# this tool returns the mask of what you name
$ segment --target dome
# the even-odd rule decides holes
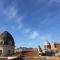
[[[0,45],[8,45],[15,46],[14,40],[12,36],[8,31],[4,31],[0,36]]]
[[[46,40],[45,45],[50,45],[50,44],[48,40]]]

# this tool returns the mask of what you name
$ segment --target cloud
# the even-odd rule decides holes
[[[17,25],[18,30],[22,29],[23,28],[23,24],[22,20],[24,19],[24,16],[19,16],[21,17],[17,17],[15,22]]]
[[[23,20],[24,16],[19,16],[18,18],[17,16],[17,21],[16,22],[20,24],[21,21]]]
[[[52,2],[60,2],[60,0],[49,0]]]
[[[7,6],[9,7],[5,8],[3,12],[7,17],[13,19],[11,18],[16,18],[18,11],[15,7],[15,6],[9,5],[11,6]]]
[[[23,17],[21,12],[21,14],[17,14],[19,13],[18,9],[19,10],[17,7],[17,5],[16,1],[11,1],[13,2],[8,5],[7,4],[7,8],[5,4],[8,2],[0,1],[0,13],[1,11],[3,15],[4,15],[11,20],[16,20],[14,21],[19,22],[25,17]]]
[[[22,23],[21,25],[20,23],[17,28],[18,28],[18,30],[22,29],[23,27]]]
[[[38,32],[35,31],[31,32],[30,36],[29,37],[29,38],[34,39],[35,39],[39,36]]]
[[[49,35],[45,36],[47,35],[42,35],[38,38],[41,40],[41,39],[44,40],[49,39],[51,37]]]
[[[3,12],[4,5],[3,7],[3,3],[4,2],[0,1],[0,14],[2,10]]]
[[[38,32],[40,31],[34,31],[30,29],[25,28],[23,31],[23,33],[27,33],[24,35],[26,35],[28,39],[37,40],[43,40],[48,39],[52,37],[52,35],[42,35]]]
[[[25,33],[27,34],[31,32],[31,29],[27,28],[25,28],[24,30],[24,34]]]
[[[8,7],[8,8],[4,10],[4,14],[10,19],[8,20],[15,22],[15,24],[16,24],[18,29],[21,29],[23,24],[22,21],[24,17],[23,16],[19,16],[18,13],[18,9],[17,9],[13,6],[12,6]]]
[[[40,22],[39,27],[42,27],[45,23],[46,25],[49,20],[46,18],[44,19]]]
[[[60,2],[60,0],[37,0],[38,3],[45,2],[45,1],[52,2]]]
[[[4,7],[5,2],[4,1],[0,1],[1,4],[0,5],[1,9],[0,7],[0,13],[4,15],[4,17],[8,18],[4,20],[8,21],[9,22],[7,23],[12,22],[14,23],[12,27],[11,25],[11,29],[13,29],[13,30],[17,27],[17,28],[19,31],[22,27],[23,29],[23,24],[22,20],[24,19],[24,13],[22,16],[22,12],[20,15],[19,13],[18,9],[19,10],[17,7],[17,3],[14,1],[6,7],[5,5]],[[16,26],[14,26],[15,24]]]
[[[35,40],[38,41],[36,40],[40,41],[38,40],[44,40],[52,38],[52,35],[50,34],[46,35],[42,35],[37,31],[29,31],[31,32],[27,35],[29,39]]]

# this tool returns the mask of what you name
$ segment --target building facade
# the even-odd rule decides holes
[[[53,42],[55,43],[51,43],[51,49],[55,51],[56,53],[60,52],[60,43],[58,42]]]
[[[12,36],[9,32],[5,31],[4,32],[0,34],[0,56],[9,56],[14,54],[15,46],[14,40]]]

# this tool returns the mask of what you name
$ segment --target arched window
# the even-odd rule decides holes
[[[8,41],[5,39],[3,44],[6,45],[8,45]]]

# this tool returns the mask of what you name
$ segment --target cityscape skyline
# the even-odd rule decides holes
[[[30,47],[36,47],[34,46],[38,45],[42,46],[47,38],[49,42],[60,42],[60,0],[0,0],[0,32],[2,33],[4,31],[9,31],[12,35],[13,36],[17,47],[23,46]]]

